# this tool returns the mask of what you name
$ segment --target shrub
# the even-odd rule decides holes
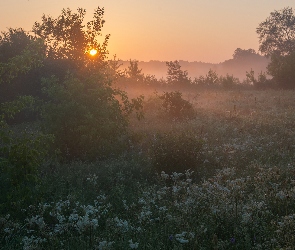
[[[2,103],[0,111],[0,190],[2,190],[0,197],[0,212],[6,209],[12,203],[21,205],[24,202],[29,202],[30,198],[32,198],[32,191],[37,183],[39,182],[39,168],[48,157],[50,144],[53,139],[51,135],[45,134],[32,128],[32,123],[30,127],[24,124],[23,126],[9,126],[6,122],[7,119],[13,119],[15,115],[27,107],[34,104],[34,99],[29,96],[23,96],[12,102]]]
[[[192,132],[188,131],[184,132],[176,131],[172,131],[161,134],[156,134],[153,140],[151,147],[151,156],[153,165],[157,172],[164,171],[168,173],[177,172],[183,172],[188,169],[194,169],[197,165],[200,159],[200,153],[202,146],[202,141]]]
[[[140,110],[142,106],[142,97],[130,100],[124,92],[112,88],[107,80],[101,75],[81,79],[71,76],[67,76],[65,81],[61,82],[54,77],[43,81],[44,86],[43,91],[46,95],[48,100],[44,105],[42,116],[45,130],[55,135],[55,142],[64,157],[71,159],[81,159],[85,160],[102,159],[122,152],[126,144],[125,140],[127,135],[128,115],[133,109]]]
[[[189,101],[183,99],[182,97],[182,93],[178,91],[174,91],[176,92],[164,92],[164,94],[159,96],[160,99],[163,100],[162,106],[164,109],[165,114],[171,119],[178,120],[186,119],[190,119],[194,117],[195,113],[193,106]]]

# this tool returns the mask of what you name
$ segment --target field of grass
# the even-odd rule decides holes
[[[60,163],[49,162],[40,168],[40,182],[31,193],[31,204],[19,203],[9,204],[10,210],[0,216],[0,249],[174,249],[294,249],[295,239],[295,92],[272,90],[263,91],[245,90],[241,91],[204,90],[197,92],[182,92],[184,98],[194,105],[194,117],[190,119],[170,119],[163,109],[158,95],[151,91],[145,95],[144,112],[146,117],[139,121],[133,117],[130,122],[130,143],[128,152],[113,159],[91,163],[82,162]],[[141,94],[139,90],[128,94],[135,96]]]

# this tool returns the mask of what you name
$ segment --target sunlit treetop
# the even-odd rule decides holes
[[[69,9],[63,9],[61,14],[56,18],[43,15],[41,22],[34,22],[33,31],[37,37],[43,39],[47,48],[47,57],[54,59],[68,59],[75,63],[80,69],[82,65],[88,65],[89,55],[93,56],[98,55],[100,57],[96,57],[96,65],[103,61],[106,57],[108,53],[107,48],[109,37],[108,35],[101,39],[101,31],[105,22],[103,18],[104,14],[104,9],[99,7],[95,9],[92,20],[84,24],[84,18],[87,11],[79,7],[75,13]]]

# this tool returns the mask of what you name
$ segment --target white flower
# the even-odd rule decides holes
[[[132,240],[133,239],[129,240],[129,245],[131,249],[137,249],[139,245],[139,243],[135,242],[134,244]]]
[[[114,221],[117,223],[117,227],[121,229],[122,232],[126,232],[129,231],[129,225],[127,221],[126,220],[122,220],[117,217],[113,219],[115,220]]]
[[[278,198],[279,198],[283,200],[286,196],[284,192],[282,191],[281,191],[277,193],[276,196]]]
[[[99,241],[98,250],[103,250],[107,249],[112,246],[112,245],[114,242],[115,241],[110,242],[104,241],[100,242]]]
[[[183,244],[190,242],[189,241],[185,239],[181,238],[176,238],[176,240]]]
[[[161,173],[161,178],[165,179],[163,180],[169,179],[169,175],[167,174],[163,171]]]
[[[177,193],[180,189],[181,191],[181,187],[173,186],[172,189],[174,193]]]

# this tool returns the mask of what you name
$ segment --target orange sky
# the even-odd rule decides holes
[[[109,46],[110,57],[115,54],[122,60],[135,59],[142,61],[157,60],[165,61],[176,60],[199,61],[217,63],[231,58],[235,48],[247,49],[251,48],[257,50],[259,45],[256,30],[258,24],[266,19],[272,10],[278,10],[288,6],[295,8],[295,0],[171,0],[104,0],[100,1],[92,0],[86,0],[82,1],[74,0],[0,0],[0,30],[4,31],[9,27],[15,28],[21,27],[29,31],[35,21],[40,21],[43,13],[51,15],[55,17],[59,15],[62,8],[70,7],[73,11],[80,7],[87,9],[87,18],[91,18],[93,11],[98,5],[105,8],[105,26],[102,32],[111,34]]]

